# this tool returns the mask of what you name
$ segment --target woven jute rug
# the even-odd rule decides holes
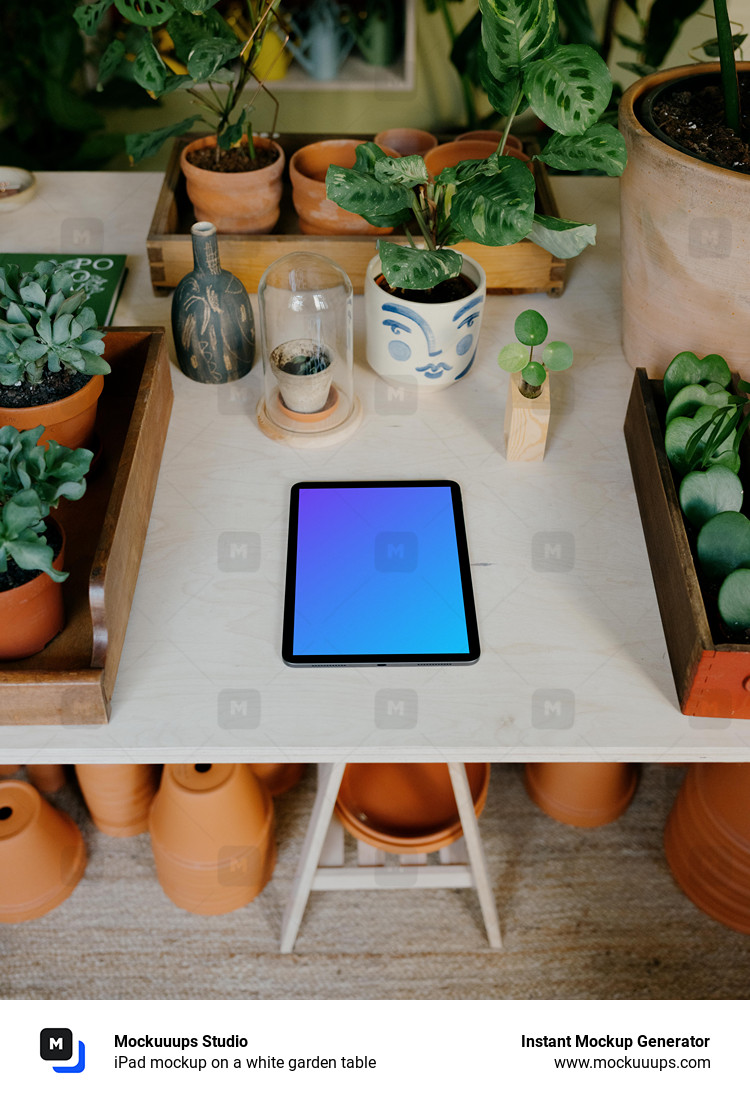
[[[293,955],[278,954],[281,920],[314,797],[315,775],[312,767],[301,784],[276,801],[278,865],[267,889],[245,909],[223,916],[199,917],[177,909],[164,895],[156,879],[149,835],[124,839],[107,837],[93,828],[73,778],[51,801],[72,815],[84,832],[89,858],[86,874],[70,898],[48,915],[23,925],[0,925],[0,996],[4,999],[372,999],[747,998],[750,993],[750,937],[729,930],[699,911],[674,884],[662,850],[664,823],[684,775],[684,768],[644,765],[634,800],[619,821],[595,830],[561,825],[544,815],[525,794],[521,765],[494,765],[481,827],[504,938],[503,951],[488,948],[476,896],[472,890],[371,890],[311,894]]]

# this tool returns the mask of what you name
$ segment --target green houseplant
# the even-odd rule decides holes
[[[621,185],[621,219],[624,351],[631,364],[660,372],[685,343],[701,356],[719,349],[738,371],[750,365],[747,337],[750,309],[744,290],[750,276],[750,254],[743,239],[750,165],[747,118],[742,108],[742,94],[748,92],[748,65],[734,59],[735,44],[724,0],[714,0],[719,63],[685,66],[644,76],[624,93],[619,110],[620,126],[628,146],[628,166]],[[721,137],[718,146],[709,134]]]
[[[553,0],[479,0],[482,17],[481,69],[483,84],[493,106],[505,117],[505,128],[497,151],[483,160],[468,160],[444,169],[432,180],[421,156],[390,158],[370,142],[358,147],[354,168],[329,167],[326,179],[327,197],[379,227],[401,226],[408,239],[406,246],[381,239],[365,283],[368,362],[384,376],[437,389],[467,373],[477,346],[459,329],[464,320],[458,304],[484,294],[484,277],[475,264],[451,247],[463,240],[502,247],[528,238],[561,258],[573,257],[595,240],[595,226],[536,213],[534,174],[517,158],[504,155],[506,141],[517,113],[529,104],[554,133],[538,159],[561,171],[597,168],[618,176],[625,165],[624,143],[614,127],[599,120],[610,99],[612,83],[607,67],[591,46],[559,45],[557,12]],[[437,336],[435,312],[411,333],[415,340],[404,338],[409,314],[442,300],[454,307],[440,312],[450,317],[449,330]],[[402,324],[398,340],[392,340],[394,299],[410,303],[399,307]],[[482,314],[472,307],[477,322]]]
[[[750,628],[750,521],[742,512],[744,488],[740,475],[740,441],[750,422],[746,414],[750,384],[739,382],[740,395],[733,395],[727,389],[733,378],[724,357],[713,354],[701,359],[692,352],[682,352],[673,359],[664,374],[664,395],[667,402],[664,443],[666,452],[679,484],[678,492],[681,509],[689,526],[697,566],[704,579],[705,595],[715,602],[719,615],[727,630],[742,639]]]
[[[63,530],[48,517],[61,499],[78,500],[86,490],[85,478],[93,456],[91,451],[81,448],[73,450],[51,440],[47,446],[40,443],[42,427],[24,431],[6,425],[0,428],[0,618],[3,624],[0,659],[18,659],[40,651],[62,628],[64,619],[60,583],[69,575],[62,571],[64,544]]]
[[[39,261],[31,271],[22,272],[16,264],[0,268],[0,415],[2,423],[25,429],[42,425],[45,430],[42,441],[52,438],[67,446],[76,447],[88,441],[93,429],[97,402],[103,386],[103,376],[111,370],[103,356],[104,346],[93,310],[85,304],[87,295],[84,288],[76,289],[71,271],[50,261]]]
[[[184,89],[201,110],[170,126],[126,136],[126,148],[134,163],[157,153],[165,141],[184,135],[200,122],[212,133],[189,144],[182,152],[181,163],[197,220],[211,221],[222,232],[267,232],[278,220],[284,153],[276,141],[253,134],[251,116],[256,97],[266,88],[252,73],[267,34],[275,26],[285,31],[279,50],[289,38],[278,11],[279,0],[243,0],[238,11],[221,15],[216,0],[152,0],[147,4],[136,0],[94,0],[75,9],[76,20],[83,31],[91,35],[112,9],[125,20],[124,29],[109,42],[99,61],[98,71],[100,87],[116,74],[129,76],[155,100]],[[165,39],[173,45],[175,72],[165,59],[162,45]],[[249,103],[242,100],[249,84],[255,89]]]
[[[549,328],[544,317],[536,310],[525,310],[515,319],[514,330],[518,342],[505,345],[498,354],[498,365],[510,374],[504,428],[507,459],[511,461],[534,461],[543,459],[551,409],[550,392],[547,383],[548,373],[567,370],[573,363],[573,351],[567,343],[560,341],[551,341],[541,354],[534,356],[534,350],[546,341]]]

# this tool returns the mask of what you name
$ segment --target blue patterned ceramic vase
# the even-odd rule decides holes
[[[252,368],[255,356],[255,329],[253,312],[248,294],[240,280],[220,267],[216,227],[210,222],[197,222],[191,228],[194,262],[194,270],[182,279],[174,292],[171,317],[178,365],[185,375],[196,381],[215,384],[234,381],[246,375]]]

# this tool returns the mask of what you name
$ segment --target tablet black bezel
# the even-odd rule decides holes
[[[288,532],[282,643],[282,660],[291,667],[352,667],[377,666],[456,665],[475,664],[481,655],[461,491],[457,482],[450,480],[422,480],[309,481],[296,483],[291,487]],[[353,654],[310,654],[302,656],[293,654],[293,636],[296,584],[297,544],[300,491],[305,489],[368,488],[409,488],[414,487],[445,487],[450,488],[466,626],[469,648],[467,653]]]

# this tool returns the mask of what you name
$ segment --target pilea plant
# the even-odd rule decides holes
[[[668,404],[666,415],[665,449],[676,473],[682,477],[679,487],[680,505],[695,534],[696,555],[705,579],[718,587],[717,604],[719,615],[730,630],[743,631],[750,629],[750,521],[742,512],[744,490],[739,475],[740,466],[739,445],[750,420],[746,414],[750,385],[739,381],[740,396],[726,391],[732,377],[726,361],[718,355],[710,355],[701,360],[693,352],[682,352],[672,360],[664,375],[664,394]]]
[[[560,341],[552,341],[546,347],[542,355],[534,359],[534,349],[547,339],[548,325],[543,316],[535,310],[526,310],[519,314],[513,327],[518,343],[511,343],[503,347],[498,356],[498,365],[508,373],[520,373],[519,390],[526,398],[533,399],[541,395],[548,371],[558,372],[569,368],[573,361],[573,351],[567,343]]]
[[[93,457],[92,452],[83,448],[72,450],[51,440],[47,446],[39,445],[42,427],[21,432],[10,425],[0,428],[0,588],[12,587],[7,576],[11,559],[22,570],[43,572],[59,583],[69,576],[53,567],[54,551],[47,541],[45,522],[51,511],[62,499],[77,500],[84,494],[86,486],[85,478]]]
[[[595,240],[596,226],[538,214],[535,210],[535,180],[527,165],[503,152],[515,116],[528,105],[553,132],[544,150],[535,157],[558,170],[599,169],[614,177],[623,173],[626,157],[624,141],[614,126],[598,121],[610,98],[613,83],[606,65],[591,46],[559,45],[557,11],[553,0],[480,0],[482,30],[479,63],[482,83],[492,106],[505,117],[505,128],[497,151],[484,160],[468,160],[445,169],[432,181],[421,157],[390,158],[370,142],[359,147],[353,168],[329,167],[326,180],[328,198],[377,226],[402,227],[410,242],[406,246],[382,239],[378,243],[383,273],[390,287],[426,290],[461,273],[462,257],[449,247],[464,239],[498,247],[529,238],[562,259],[575,256]],[[411,222],[424,241],[421,249],[411,237]]]
[[[216,159],[248,133],[248,154],[255,156],[250,115],[255,97],[266,87],[253,76],[253,69],[268,31],[275,25],[282,28],[285,43],[289,36],[278,12],[279,0],[241,0],[223,15],[215,10],[219,0],[114,0],[114,9],[128,21],[123,32],[110,41],[99,60],[98,75],[100,88],[117,73],[132,77],[155,100],[184,88],[205,113],[191,115],[172,126],[126,136],[126,149],[134,163],[157,153],[166,140],[186,133],[199,121],[209,126],[217,137]],[[113,5],[113,0],[94,0],[82,3],[73,13],[80,28],[88,35],[93,35]],[[173,45],[175,61],[170,68],[159,48],[164,39]],[[242,96],[249,81],[255,81],[255,93],[250,104],[241,107]],[[265,89],[277,107],[276,99]]]
[[[84,304],[87,296],[85,288],[76,289],[70,270],[49,261],[39,261],[31,271],[23,273],[17,265],[0,266],[0,385],[33,387],[41,383],[45,370],[55,374],[62,371],[89,376],[109,373],[110,367],[100,354],[104,349],[104,342],[96,326],[96,317],[92,309]]]

